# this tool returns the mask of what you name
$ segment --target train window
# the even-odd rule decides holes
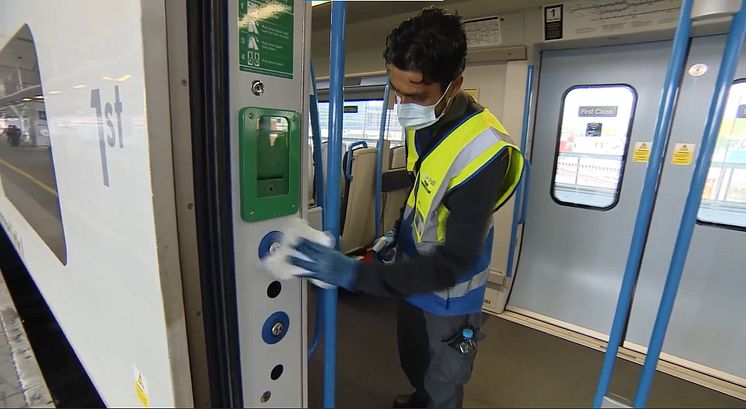
[[[746,79],[741,79],[731,87],[706,183],[698,215],[700,221],[706,223],[720,225],[725,227],[746,228]]]
[[[57,188],[50,133],[48,128],[45,104],[46,99],[62,92],[58,90],[50,90],[47,95],[42,87],[34,39],[28,26],[23,26],[0,52],[0,137],[0,182],[3,200],[9,200],[63,264],[66,264],[66,247]]]
[[[551,192],[553,199],[558,203],[564,205],[604,210],[612,209],[617,202],[622,182],[624,166],[636,101],[636,91],[630,86],[621,84],[605,85],[574,86],[567,90],[563,97],[556,152],[557,152]]]
[[[375,147],[378,141],[383,100],[362,100],[360,101],[345,101],[345,112],[343,116],[343,141],[348,145],[357,141],[366,141],[370,147]],[[386,139],[391,140],[391,147],[404,145],[403,132],[398,120],[395,110],[389,109],[387,114]],[[322,140],[326,140],[328,135],[329,102],[319,102],[319,117],[321,129]]]

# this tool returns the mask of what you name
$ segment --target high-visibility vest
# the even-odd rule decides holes
[[[507,150],[508,170],[503,182],[509,184],[495,204],[495,211],[510,198],[520,180],[525,160],[501,123],[485,108],[466,118],[454,129],[440,140],[421,160],[415,141],[415,132],[407,130],[407,170],[415,174],[416,179],[408,198],[399,233],[399,246],[403,258],[411,258],[430,253],[446,241],[446,223],[449,213],[443,202],[449,192],[465,183]],[[481,311],[489,270],[494,229],[490,228],[474,265],[462,274],[453,287],[440,291],[409,296],[407,300],[412,304],[437,315],[457,315],[473,313]],[[419,169],[414,168],[419,159]]]

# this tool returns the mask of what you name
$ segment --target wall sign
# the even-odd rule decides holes
[[[501,18],[498,16],[494,16],[476,19],[466,20],[463,24],[467,39],[467,43],[469,47],[482,46],[490,46],[499,45],[502,43],[501,30]]]
[[[617,117],[618,108],[617,106],[580,106],[578,112],[578,117]]]
[[[696,144],[682,143],[677,143],[674,150],[672,160],[673,165],[687,166],[692,164],[696,147]]]
[[[293,79],[293,29],[294,25],[293,10],[293,0],[239,0],[239,70],[289,79]]]
[[[562,38],[568,40],[642,32],[676,27],[680,12],[681,0],[568,0],[563,2],[562,14],[561,16],[563,29]]]
[[[603,124],[599,122],[590,122],[592,123],[587,123],[585,136],[588,137],[600,137],[602,134],[602,128]]]
[[[544,6],[544,37],[545,41],[563,39],[563,5]]]
[[[479,89],[477,88],[464,88],[463,90],[466,94],[471,96],[475,101],[478,101],[479,95]]]
[[[632,161],[639,163],[646,163],[649,161],[651,145],[651,142],[636,142],[634,148]]]

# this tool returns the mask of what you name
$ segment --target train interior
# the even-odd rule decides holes
[[[78,0],[67,4],[45,1],[45,13],[26,2],[0,1],[0,51],[0,221],[4,231],[0,266],[23,322],[42,328],[27,330],[56,406],[390,407],[395,396],[413,391],[400,367],[396,337],[398,300],[341,290],[333,296],[299,278],[282,282],[259,269],[277,230],[299,216],[323,231],[338,209],[339,250],[362,259],[378,239],[394,228],[413,185],[407,170],[406,134],[399,121],[382,53],[391,29],[428,6],[441,7],[462,17],[469,45],[462,89],[500,119],[528,162],[515,195],[493,216],[494,238],[478,356],[465,392],[464,407],[600,407],[600,397],[611,407],[746,407],[746,252],[746,58],[736,30],[746,31],[746,6],[735,0],[568,0],[316,1],[288,0],[132,1],[114,5]],[[275,42],[274,67],[262,66],[251,45],[263,36]],[[642,405],[631,402],[650,367],[654,374]],[[703,180],[702,195],[691,194],[698,179]],[[278,137],[288,146],[280,153],[273,148]],[[681,280],[672,286],[670,272],[677,268]],[[40,300],[34,310],[21,310],[30,300]],[[661,315],[670,314],[659,338]],[[612,343],[618,343],[618,353],[606,354]],[[619,300],[628,288],[628,307]],[[661,307],[671,291],[670,309]],[[91,36],[86,26],[105,34]],[[640,262],[630,262],[635,247]],[[328,326],[337,329],[333,344]]]

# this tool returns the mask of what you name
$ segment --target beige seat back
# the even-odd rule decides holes
[[[409,192],[409,187],[389,192],[383,194],[382,205],[382,235],[394,228],[394,225],[400,216],[402,207],[404,206]],[[400,171],[406,169],[406,155],[404,146],[398,146],[390,149],[390,162],[388,171]]]
[[[405,146],[401,145],[402,146],[397,146],[390,149],[390,160],[389,169],[400,169],[406,167],[406,151]]]
[[[371,244],[374,238],[375,228],[373,221],[374,205],[376,148],[360,148],[352,152],[353,157],[351,169],[352,179],[347,182],[346,194],[342,204],[343,217],[342,221],[341,250],[348,253],[364,249]]]

